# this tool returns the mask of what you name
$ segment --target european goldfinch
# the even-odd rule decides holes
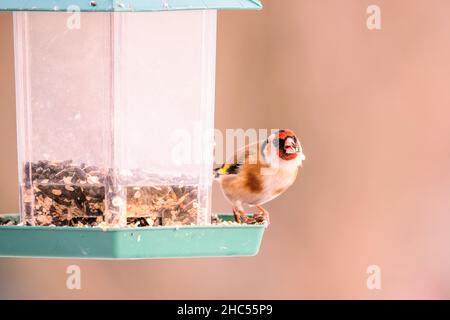
[[[299,168],[305,159],[300,142],[292,130],[278,130],[265,140],[247,145],[235,153],[233,157],[220,167],[214,170],[215,178],[220,184],[224,194],[233,207],[233,211],[236,222],[241,223],[269,222],[269,213],[261,206],[277,197],[289,188],[295,181]],[[253,220],[244,213],[244,205],[255,206],[259,209],[259,213],[253,215]]]

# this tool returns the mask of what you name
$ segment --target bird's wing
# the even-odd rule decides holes
[[[240,149],[228,160],[220,167],[215,169],[214,172],[216,177],[223,175],[229,175],[238,174],[241,167],[245,164],[256,164],[260,161],[259,148],[259,143],[253,143],[244,147]]]
[[[238,173],[241,166],[241,164],[235,163],[233,164],[224,164],[220,167],[215,169],[214,172],[215,176],[218,177],[222,175],[227,175],[236,174]]]

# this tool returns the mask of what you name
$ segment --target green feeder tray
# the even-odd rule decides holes
[[[143,259],[166,258],[215,257],[244,256],[253,256],[258,253],[265,228],[265,225],[251,225],[219,224],[217,225],[166,227],[158,227],[111,229],[64,227],[5,226],[0,226],[0,257],[30,257],[98,259]],[[18,221],[19,215],[0,216],[0,221],[7,219]],[[220,215],[221,220],[229,220],[233,218],[229,215]]]

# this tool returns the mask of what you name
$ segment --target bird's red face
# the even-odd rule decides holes
[[[273,139],[272,143],[278,150],[278,155],[281,159],[286,160],[295,160],[298,156],[302,156],[302,149],[300,144],[294,132],[291,130],[285,129],[287,130],[279,130],[273,134]]]

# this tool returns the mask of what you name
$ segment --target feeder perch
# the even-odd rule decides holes
[[[126,259],[215,256],[239,256],[254,255],[258,252],[264,230],[264,225],[239,225],[226,222],[231,216],[219,215],[219,223],[211,223],[211,195],[213,160],[213,147],[216,31],[217,9],[261,9],[261,2],[254,0],[80,0],[60,1],[0,0],[0,11],[14,11],[14,30],[20,200],[20,215],[0,216],[0,256]]]

